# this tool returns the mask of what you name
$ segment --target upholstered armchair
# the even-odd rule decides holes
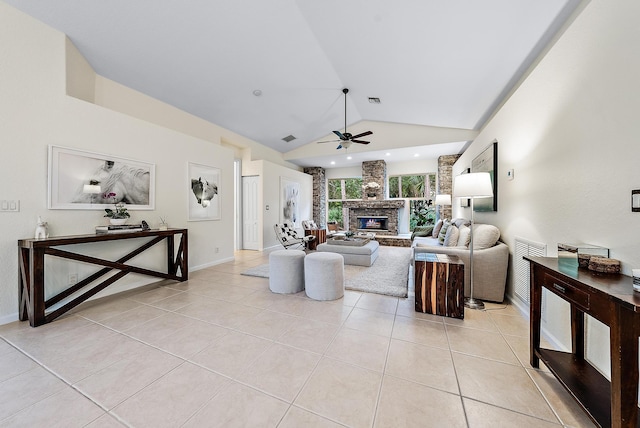
[[[274,230],[279,241],[283,245],[285,249],[296,248],[300,248],[305,246],[316,238],[312,235],[304,236],[300,236],[294,226],[291,222],[285,222],[283,223],[274,225]]]

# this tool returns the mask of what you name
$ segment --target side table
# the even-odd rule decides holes
[[[311,235],[316,236],[314,240],[308,243],[308,250],[316,250],[318,244],[326,243],[326,229],[304,229],[305,236]]]
[[[464,264],[458,256],[429,253],[420,253],[415,255],[414,267],[415,271],[415,311],[420,312],[462,319],[464,318]]]

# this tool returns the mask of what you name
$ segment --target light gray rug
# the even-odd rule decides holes
[[[345,265],[345,288],[353,290],[399,297],[408,297],[408,278],[411,253],[411,248],[379,246],[379,256],[371,267]],[[263,264],[242,272],[242,275],[255,276],[269,278],[269,264]]]

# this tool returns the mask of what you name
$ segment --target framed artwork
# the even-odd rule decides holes
[[[300,227],[299,211],[298,210],[299,206],[300,184],[294,180],[284,177],[280,177],[280,223],[289,222],[293,223],[295,227]]]
[[[104,210],[106,206],[111,206],[115,203],[125,203],[128,210],[151,210],[155,208],[155,164],[115,156],[90,152],[50,145],[48,157],[48,209],[57,209]]]
[[[221,217],[220,197],[219,192],[221,172],[219,168],[188,162],[188,221],[198,221],[219,220]]]
[[[489,198],[479,198],[474,201],[474,211],[497,211],[498,209],[497,203],[498,199],[497,176],[498,178],[498,154],[497,149],[498,143],[495,139],[488,147],[475,158],[473,160],[471,166],[471,172],[489,172],[493,189],[493,197]]]
[[[469,198],[461,198],[459,199],[460,207],[470,207],[470,204],[471,202]],[[465,168],[461,174],[465,174],[470,172],[470,168]]]

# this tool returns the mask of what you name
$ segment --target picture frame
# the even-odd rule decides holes
[[[495,139],[491,144],[480,153],[477,157],[473,159],[471,166],[471,172],[488,172],[490,175],[493,191],[493,197],[489,198],[480,198],[474,201],[474,211],[498,211],[498,185],[497,181],[498,173],[498,143]]]
[[[121,157],[53,145],[48,146],[48,199],[47,204],[49,209],[94,210],[102,210],[117,203],[125,203],[128,210],[155,210],[155,164]]]
[[[471,201],[469,198],[460,198],[459,201],[460,207],[465,207],[463,208],[470,207]],[[461,174],[465,174],[470,173],[470,168],[468,167],[464,169]]]
[[[296,228],[301,227],[301,221],[299,217],[300,184],[294,180],[286,177],[280,176],[280,223],[288,222],[292,222]]]
[[[188,178],[187,182],[188,188],[188,198],[187,202],[188,206],[188,221],[203,221],[220,220],[221,216],[221,206],[219,189],[221,185],[221,170],[218,168],[200,164],[188,162]]]

